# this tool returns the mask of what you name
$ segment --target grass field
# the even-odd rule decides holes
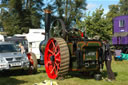
[[[54,80],[57,81],[59,85],[128,85],[128,61],[113,61],[112,64],[112,68],[114,72],[116,75],[116,80],[111,82],[103,81],[105,80],[96,81],[95,79],[86,77],[87,76],[83,76],[82,74],[77,74],[73,76],[69,75],[68,76],[66,79],[62,80]],[[46,80],[50,80],[45,72],[45,70],[43,66],[40,67],[42,68],[38,68],[38,73],[33,75],[27,75],[15,74],[11,74],[8,76],[1,76],[0,79],[0,85],[33,85],[34,83],[38,83],[43,81]],[[104,68],[104,71],[103,76],[106,77],[106,71]]]

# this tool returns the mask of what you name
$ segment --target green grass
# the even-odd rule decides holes
[[[77,74],[73,76],[74,75],[68,75],[68,77],[66,79],[62,80],[54,80],[57,81],[59,85],[128,85],[128,61],[113,61],[112,64],[112,68],[114,72],[115,74],[116,72],[116,81],[111,82],[103,81],[105,80],[96,81],[96,80],[92,78],[88,78],[87,76],[83,76],[82,74],[77,75],[79,74]],[[33,85],[34,83],[38,83],[43,81],[46,80],[50,80],[45,72],[45,70],[43,66],[42,67],[38,69],[38,73],[37,74],[29,75],[22,75],[16,74],[18,75],[12,75],[4,77],[5,76],[0,77],[0,85]],[[106,72],[105,70],[107,69],[104,69],[104,74],[103,72],[104,77],[106,76]]]

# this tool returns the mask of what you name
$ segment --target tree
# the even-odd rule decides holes
[[[87,0],[55,0],[54,5],[55,3],[58,18],[62,19],[63,20],[64,20],[67,27],[68,29],[70,25],[72,27],[74,27],[72,26],[76,24],[76,19],[81,20],[81,18],[82,18],[84,13],[86,9],[86,4],[87,6],[86,1]]]
[[[96,35],[100,36],[100,39],[105,39],[110,40],[111,38],[112,33],[112,29],[111,26],[109,26],[108,20],[106,18],[103,13],[104,11],[104,9],[100,7],[101,8],[96,9],[95,12],[92,13],[92,15],[88,14],[86,14],[86,16],[84,17],[86,17],[84,21],[82,23],[84,28],[86,28],[85,31],[89,38],[90,37],[92,38]]]
[[[22,9],[21,8],[21,1],[12,0],[8,1],[10,0],[3,0],[1,3],[0,8],[1,6],[1,17],[0,15],[2,23],[5,33],[6,32],[10,35],[12,35],[15,31],[17,33],[21,33],[21,31],[17,28],[22,28],[20,27],[21,23],[20,14]]]
[[[44,5],[42,1],[38,0],[2,0],[1,4],[0,5],[1,10],[2,8],[2,12],[0,16],[2,21],[2,26],[3,24],[4,30],[9,34],[7,35],[11,35],[19,33],[24,33],[28,32],[29,28],[40,28],[41,24],[40,19],[41,21],[42,15],[42,5]]]
[[[121,15],[128,15],[128,0],[120,0],[119,4],[120,8]]]
[[[120,16],[120,12],[119,5],[109,5],[109,11],[106,15],[106,17],[110,19],[111,23],[112,21],[112,19],[117,16]]]
[[[43,10],[42,7],[44,4],[42,0],[27,0],[27,2],[25,2],[25,9],[23,10],[24,16],[24,21],[26,21],[26,26],[29,22],[30,27],[33,28],[40,28],[41,24],[40,20],[42,19],[42,14]]]
[[[110,27],[112,32],[113,27],[113,18],[117,16],[120,16],[120,12],[119,5],[109,5],[109,11],[106,15],[106,20],[108,21],[107,25],[108,23],[109,29]]]

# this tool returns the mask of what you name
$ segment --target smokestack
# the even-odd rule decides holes
[[[50,9],[46,9],[44,10],[45,14],[45,35],[46,33],[45,37],[46,35],[49,39],[49,37],[50,24],[51,18],[50,20],[51,16],[51,10]]]

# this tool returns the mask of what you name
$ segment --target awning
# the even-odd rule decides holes
[[[113,37],[124,37],[128,35],[128,32],[122,32],[118,33],[114,33]]]

